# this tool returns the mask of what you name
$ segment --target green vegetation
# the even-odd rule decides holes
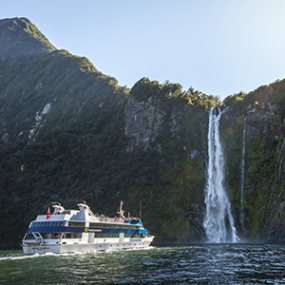
[[[281,148],[283,140],[284,125],[282,123],[285,117],[284,107],[285,95],[284,80],[277,81],[267,86],[261,86],[254,91],[247,94],[241,93],[230,96],[224,100],[224,104],[232,108],[225,117],[223,123],[224,138],[228,157],[228,186],[232,193],[233,203],[235,209],[236,221],[239,220],[240,207],[241,169],[242,139],[244,128],[246,126],[245,165],[244,200],[245,202],[245,222],[246,232],[242,233],[248,238],[268,239],[272,241],[283,240],[278,231],[282,231],[284,220],[280,219],[277,224],[276,217],[281,215],[277,213],[281,204],[284,191],[283,176],[282,181],[278,181],[278,177],[280,169],[281,158],[284,154],[281,155]],[[238,222],[238,227],[242,226]]]
[[[244,237],[268,237],[270,229],[275,225],[281,228],[284,220],[280,212],[284,191],[284,183],[278,177],[282,145],[285,113],[285,90],[283,80],[267,86],[262,86],[248,94],[240,93],[226,98],[222,104],[217,97],[207,95],[191,88],[184,92],[180,84],[167,82],[163,84],[143,78],[136,83],[131,90],[119,86],[116,79],[102,74],[86,58],[74,56],[65,50],[56,50],[38,30],[27,19],[0,20],[0,38],[10,32],[14,39],[10,42],[4,42],[1,52],[0,91],[0,212],[2,223],[0,230],[0,245],[18,246],[30,221],[40,214],[44,214],[52,201],[60,201],[65,208],[74,208],[79,201],[85,200],[94,212],[111,216],[116,214],[120,199],[125,201],[124,209],[134,216],[139,216],[140,200],[143,207],[143,222],[157,240],[170,242],[181,241],[185,242],[201,240],[204,235],[202,224],[204,212],[205,163],[207,159],[208,110],[212,107],[231,108],[221,118],[221,132],[226,152],[227,174],[226,184],[232,203],[233,212],[239,233],[243,231],[238,221],[240,212],[241,160],[244,125],[247,129],[244,193],[246,219]],[[146,140],[136,140],[131,151],[127,149],[131,139],[125,131],[132,120],[138,124],[133,113],[126,108],[129,102],[136,102],[144,111],[142,128],[130,130],[139,138],[141,133],[153,132]]]
[[[67,208],[74,208],[78,201],[85,199],[95,212],[115,215],[120,199],[124,200],[126,209],[134,216],[139,216],[139,201],[143,201],[143,220],[153,234],[160,238],[176,239],[181,237],[187,240],[193,224],[189,225],[187,218],[194,210],[196,203],[203,204],[203,190],[204,180],[201,148],[205,146],[197,139],[204,130],[200,125],[201,112],[219,102],[216,97],[206,95],[192,89],[188,92],[183,91],[180,85],[167,82],[163,85],[145,78],[141,79],[130,91],[117,85],[116,79],[102,74],[85,58],[77,57],[64,50],[51,50],[29,57],[10,57],[2,61],[0,84],[0,134],[1,140],[0,165],[0,214],[4,222],[0,230],[2,244],[18,245],[30,221],[40,214],[44,214],[51,201],[59,201]],[[151,97],[151,103],[157,110],[165,115],[159,131],[147,150],[143,141],[131,152],[127,152],[128,138],[125,134],[126,116],[124,107],[129,97],[133,97],[139,101],[146,101]],[[36,39],[42,46],[44,37],[36,37],[30,42],[24,42],[23,51]],[[174,130],[170,130],[174,118],[176,122]],[[201,213],[196,213],[197,219],[201,219]],[[31,33],[24,28],[22,32]]]
[[[0,58],[7,58],[12,57],[36,55],[41,54],[55,50],[55,48],[42,33],[38,30],[36,26],[31,23],[28,19],[24,18],[15,18],[11,19],[5,19],[0,21],[0,39],[1,43]]]

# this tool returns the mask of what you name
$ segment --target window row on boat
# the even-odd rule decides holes
[[[105,223],[107,224],[99,223],[90,223],[89,226],[90,227],[108,228],[114,228],[127,229],[125,228],[130,229],[138,229],[138,226],[131,225],[129,224],[109,224]]]
[[[98,232],[94,233],[94,237],[97,238],[119,238],[119,233],[96,233]],[[138,237],[143,238],[141,237],[146,237],[146,234],[135,234],[125,233],[124,236],[126,238],[131,238]]]
[[[82,233],[78,233],[72,232],[73,233],[67,232],[65,233],[41,233],[42,238],[45,239],[59,239],[80,238],[78,239],[82,238]],[[94,233],[94,237],[97,238],[119,238],[119,233]],[[126,238],[141,238],[146,237],[146,234],[133,234],[125,233],[124,236]],[[34,240],[35,238],[33,234],[31,233],[28,234],[27,233],[24,239],[25,240]]]
[[[32,223],[32,227],[60,227],[65,226],[65,221],[54,221],[52,222],[34,222]]]
[[[89,227],[104,228],[124,229],[138,229],[138,226],[126,224],[118,224],[100,223],[89,223]],[[83,222],[69,221],[68,224],[68,226],[73,227],[85,227],[85,223]]]
[[[95,223],[91,223],[90,222],[89,227],[106,228],[125,229],[136,229],[139,227],[138,226],[127,224],[121,224],[123,225],[115,224],[111,224]],[[51,222],[33,222],[31,226],[34,227],[61,227],[65,226],[65,221],[53,221]],[[86,227],[85,222],[68,221],[68,226],[71,227]]]

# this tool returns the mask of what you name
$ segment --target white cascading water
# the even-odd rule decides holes
[[[237,235],[233,217],[231,213],[231,205],[226,191],[224,185],[224,158],[222,146],[220,141],[219,126],[221,116],[223,113],[218,108],[218,113],[216,116],[216,109],[212,108],[210,112],[209,118],[208,141],[208,159],[207,180],[205,190],[205,195],[206,213],[203,225],[209,242],[217,243],[230,242],[237,242],[239,239]]]

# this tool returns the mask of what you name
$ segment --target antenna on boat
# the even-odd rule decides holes
[[[123,201],[121,199],[120,204],[120,208],[119,212],[117,212],[121,217],[121,218],[125,219],[124,214],[125,211],[122,210]]]
[[[140,199],[140,220],[142,220],[142,203]]]

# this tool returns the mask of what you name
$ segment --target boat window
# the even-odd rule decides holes
[[[52,236],[53,239],[59,239],[61,236],[61,234],[59,233],[53,233]]]
[[[25,240],[30,240],[34,239],[34,236],[30,233],[31,234],[27,234],[24,239]]]
[[[60,239],[62,234],[63,233],[41,233],[41,236],[45,239]]]
[[[53,222],[34,222],[32,223],[32,227],[54,227],[65,226],[65,221],[55,221]],[[75,225],[78,226],[80,225],[77,225],[78,223]]]
[[[117,238],[119,237],[119,233],[96,233],[95,231],[95,238]]]
[[[68,226],[75,227],[85,227],[85,222],[79,222],[69,221],[68,224]]]
[[[64,239],[75,238],[82,238],[82,233],[64,233],[63,236]]]
[[[63,238],[71,238],[71,233],[64,233]]]
[[[82,233],[73,233],[75,234],[74,237],[75,238],[82,238]]]
[[[146,236],[143,234],[134,234],[132,235],[131,236],[131,237],[136,238],[141,238]]]
[[[96,223],[91,223],[90,222],[89,227],[104,228],[108,228],[125,229],[137,229],[137,227],[133,225],[127,224],[117,225],[119,224],[112,224]]]

